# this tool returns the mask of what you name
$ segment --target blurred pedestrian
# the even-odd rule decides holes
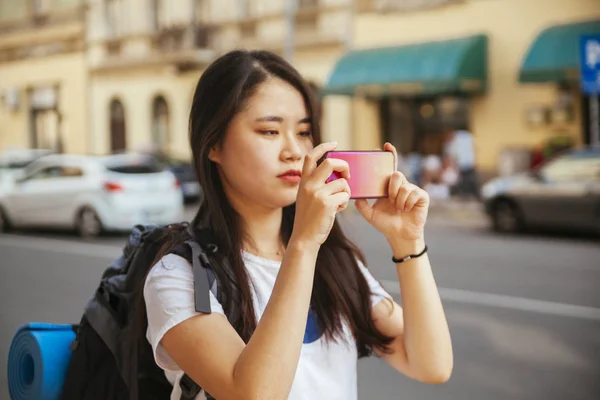
[[[147,335],[156,360],[174,386],[172,398],[180,399],[179,381],[185,374],[217,399],[259,398],[351,400],[357,398],[357,359],[375,353],[398,371],[420,381],[438,383],[448,380],[453,364],[449,331],[426,251],[424,229],[430,201],[425,191],[407,181],[399,171],[390,176],[389,196],[371,204],[361,199],[355,205],[367,221],[383,234],[389,243],[390,269],[396,263],[404,307],[400,307],[371,275],[359,250],[347,239],[336,219],[337,213],[348,207],[350,190],[345,178],[325,183],[334,170],[348,178],[348,163],[335,159],[316,164],[324,153],[337,147],[334,143],[320,143],[319,123],[314,117],[314,102],[309,87],[296,70],[283,59],[269,52],[233,51],[219,58],[204,72],[197,85],[190,116],[190,143],[200,183],[207,193],[191,226],[209,226],[215,233],[236,276],[236,286],[227,287],[227,280],[220,283],[228,293],[237,293],[242,320],[234,326],[224,316],[229,304],[221,304],[210,291],[211,314],[197,314],[194,304],[194,276],[189,262],[166,249],[145,280],[144,293],[148,324]],[[383,150],[397,151],[387,142]],[[197,398],[207,398],[203,391]]]
[[[442,165],[440,157],[436,154],[429,154],[424,157],[422,164],[422,178],[421,185],[425,186],[426,185],[432,183],[438,183],[441,171]]]
[[[428,192],[433,203],[437,200],[448,200],[451,196],[452,192],[458,181],[459,177],[458,172],[451,157],[445,155],[440,161],[438,156],[435,162],[435,169],[432,169],[430,173],[430,179],[424,184],[423,188]],[[433,167],[433,161],[429,167]]]
[[[460,178],[459,172],[457,168],[453,158],[447,155],[443,155],[440,176],[440,182],[448,187],[451,193],[455,187],[458,183]]]
[[[447,138],[444,153],[445,156],[449,156],[455,164],[459,175],[458,183],[455,187],[455,193],[463,198],[475,197],[479,198],[479,186],[475,163],[475,147],[472,133],[466,129],[460,129],[456,130],[451,130],[447,132]]]
[[[421,184],[422,180],[422,161],[423,157],[422,154],[416,151],[412,151],[407,155],[404,163],[407,177],[409,181]]]

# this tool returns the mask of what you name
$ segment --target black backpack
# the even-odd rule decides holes
[[[80,324],[75,327],[77,334],[71,346],[72,354],[62,391],[61,400],[166,400],[170,398],[172,386],[166,378],[164,372],[155,362],[150,344],[145,338],[147,319],[141,318],[140,307],[145,307],[142,294],[144,281],[160,250],[175,235],[181,235],[179,242],[185,243],[169,251],[187,259],[193,267],[196,312],[211,313],[209,294],[210,290],[224,306],[227,316],[233,326],[240,318],[237,298],[226,299],[219,288],[224,284],[235,284],[234,275],[225,258],[221,257],[211,231],[207,228],[192,230],[186,223],[167,226],[135,226],[121,255],[104,271],[98,288],[87,304]],[[185,375],[181,380],[182,400],[192,400],[202,390],[189,376]],[[208,399],[214,398],[206,393]]]

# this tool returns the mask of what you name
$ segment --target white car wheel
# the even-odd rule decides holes
[[[77,230],[80,236],[84,238],[90,238],[98,236],[102,231],[102,224],[96,212],[93,209],[85,207],[79,214],[77,220]]]

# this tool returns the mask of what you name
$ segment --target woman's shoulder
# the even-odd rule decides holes
[[[151,284],[155,284],[157,281],[161,281],[167,278],[171,280],[174,278],[181,281],[189,281],[193,282],[193,272],[190,263],[184,258],[176,254],[170,253],[160,258],[150,269],[146,278],[145,287]]]

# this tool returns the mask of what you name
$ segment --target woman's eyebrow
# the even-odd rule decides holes
[[[261,117],[256,119],[255,121],[258,122],[277,122],[281,123],[283,122],[283,118],[282,117],[274,116],[264,116],[266,117]]]
[[[277,116],[266,116],[255,119],[255,122],[276,122],[281,123],[285,120],[281,117]],[[311,119],[309,116],[298,121],[298,125],[299,124],[311,123]]]

